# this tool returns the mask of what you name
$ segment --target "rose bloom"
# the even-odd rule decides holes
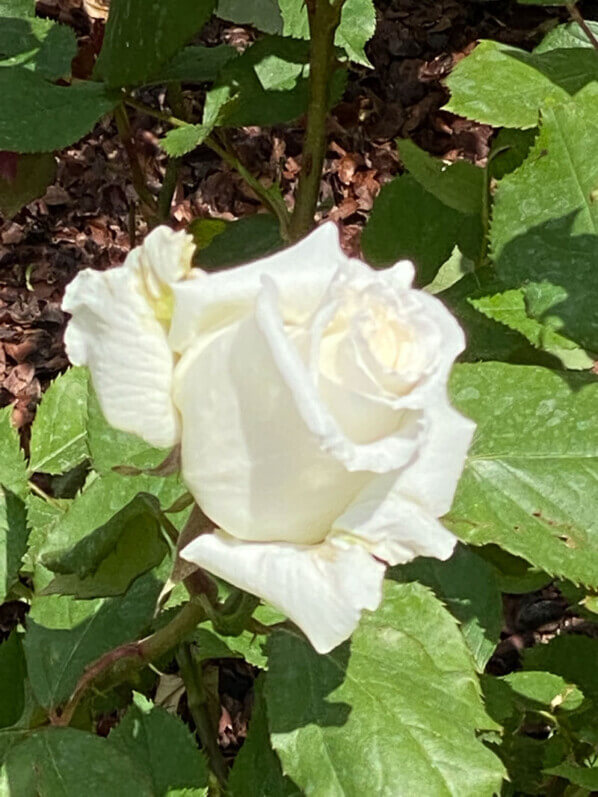
[[[154,446],[181,445],[182,479],[216,530],[199,536],[183,549],[181,557],[278,607],[304,631],[318,652],[327,652],[351,635],[363,609],[373,610],[379,605],[385,568],[423,555],[447,560],[457,540],[437,519],[449,510],[475,426],[450,406],[446,383],[454,360],[464,347],[464,335],[457,322],[437,298],[411,287],[415,269],[406,261],[380,272],[342,254],[335,226],[328,222],[294,246],[248,265],[212,274],[190,267],[194,247],[190,235],[159,226],[128,256],[123,266],[106,272],[84,271],[68,286],[63,306],[72,316],[64,339],[71,362],[89,367],[101,407],[112,426],[138,435]]]

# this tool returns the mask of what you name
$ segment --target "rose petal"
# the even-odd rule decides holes
[[[191,344],[198,333],[219,328],[238,319],[251,310],[254,301],[261,288],[262,276],[267,275],[273,279],[280,294],[282,303],[288,314],[284,321],[302,324],[317,306],[339,267],[350,261],[344,254],[340,246],[337,227],[332,223],[325,223],[295,245],[253,263],[235,269],[233,279],[230,271],[211,273],[196,283],[184,283],[174,287],[175,307],[170,334],[170,343],[175,351],[181,352]]]
[[[385,567],[358,545],[348,545],[341,542],[327,542],[314,546],[301,546],[284,543],[260,543],[240,541],[218,530],[197,538],[182,550],[181,556],[236,586],[262,598],[286,614],[306,635],[318,653],[327,653],[350,636],[358,624],[363,609],[375,610],[379,604]]]
[[[371,553],[392,565],[407,562],[418,556],[427,556],[445,560],[451,556],[457,540],[438,520],[421,506],[403,496],[389,476],[384,476],[375,480],[367,486],[353,504],[333,523],[333,534],[358,538]]]
[[[182,418],[182,477],[207,516],[228,533],[243,539],[317,543],[324,539],[332,523],[369,479],[371,474],[349,473],[341,463],[321,448],[320,440],[303,421],[289,386],[281,376],[269,346],[253,315],[215,334],[203,336],[184,353],[175,370],[174,398]]]
[[[136,434],[155,447],[173,446],[179,440],[179,419],[171,397],[174,357],[168,345],[166,327],[156,316],[156,303],[169,303],[170,280],[178,279],[188,273],[193,246],[188,235],[159,226],[146,238],[143,244],[130,252],[123,266],[103,272],[84,270],[67,286],[62,307],[73,316],[67,327],[65,341],[68,356],[73,365],[89,365],[94,386],[102,409],[109,423],[119,429]]]

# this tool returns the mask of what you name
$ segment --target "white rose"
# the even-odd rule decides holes
[[[318,652],[327,652],[352,634],[362,610],[378,607],[386,564],[402,563],[420,555],[447,559],[456,541],[438,520],[450,507],[475,426],[449,406],[446,386],[451,365],[464,346],[464,336],[457,322],[436,298],[411,288],[414,267],[407,261],[380,272],[342,254],[335,226],[327,223],[295,246],[241,268],[168,283],[174,302],[167,343],[179,357],[171,378],[154,390],[146,377],[140,391],[139,417],[146,408],[173,404],[180,415],[168,428],[181,428],[182,476],[195,499],[219,530],[197,538],[183,549],[182,557],[277,606],[304,631]],[[75,311],[68,354],[90,347],[80,341],[94,326],[78,321]],[[99,395],[102,370],[99,357],[87,358]],[[149,440],[149,419],[138,418],[136,431]],[[129,366],[129,383],[135,379],[133,359],[122,356]],[[173,265],[162,272],[180,274]],[[116,411],[109,420],[118,426]]]

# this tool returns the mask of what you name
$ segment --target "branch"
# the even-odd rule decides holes
[[[228,776],[227,767],[217,742],[216,731],[210,718],[208,709],[207,698],[199,669],[200,665],[194,659],[190,644],[184,642],[179,648],[177,655],[177,661],[186,690],[189,710],[193,718],[201,742],[210,762],[210,766],[220,785],[224,786]]]
[[[174,648],[201,622],[206,619],[206,614],[199,601],[191,599],[170,622],[146,638],[138,641],[122,645],[108,652],[87,667],[77,684],[72,694],[60,714],[51,717],[52,724],[58,726],[68,726],[81,699],[92,685],[97,686],[115,685],[128,679],[131,675]]]
[[[309,98],[306,130],[303,147],[302,164],[295,207],[290,226],[290,236],[292,241],[299,240],[311,230],[315,223],[314,219],[319,193],[322,169],[326,150],[326,119],[328,111],[330,79],[335,65],[334,38],[340,19],[343,0],[311,0],[307,4],[311,39],[309,85]]]
[[[156,215],[157,209],[157,202],[147,186],[134,143],[129,119],[124,105],[121,103],[114,109],[114,116],[118,132],[125,149],[129,161],[133,185],[141,203],[144,214],[149,222],[153,221]]]
[[[283,238],[288,238],[289,214],[283,199],[277,192],[266,188],[252,175],[235,155],[224,148],[211,135],[202,142],[222,158],[221,159],[238,172],[261,200],[264,205],[276,216],[279,222]],[[156,110],[127,96],[123,101],[128,105],[146,114],[162,121],[174,127],[184,127],[191,124],[175,116]]]

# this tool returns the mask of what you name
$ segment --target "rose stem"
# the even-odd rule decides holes
[[[52,725],[65,726],[70,724],[77,706],[86,692],[92,685],[113,686],[126,680],[137,671],[174,648],[201,622],[206,619],[206,613],[199,600],[191,599],[170,622],[149,636],[141,640],[122,645],[108,652],[89,665],[79,680],[72,694],[60,714],[51,716]]]
[[[217,743],[216,732],[208,712],[207,698],[200,671],[201,664],[197,663],[194,659],[190,643],[182,643],[179,647],[177,654],[177,660],[182,678],[187,692],[188,707],[195,723],[198,735],[209,760],[210,766],[220,785],[224,786],[228,776],[228,769]]]
[[[291,241],[299,240],[312,229],[315,223],[314,219],[319,193],[322,169],[326,150],[326,120],[328,109],[330,86],[335,64],[334,39],[336,30],[340,21],[341,11],[344,0],[306,0],[308,12],[311,41],[310,52],[309,97],[306,129],[302,157],[302,169],[300,174],[295,206],[290,227]]]
[[[114,117],[119,135],[128,157],[133,185],[141,203],[142,208],[148,222],[152,223],[155,218],[157,210],[157,203],[147,186],[134,144],[131,127],[125,106],[121,103],[114,109]]]
[[[221,146],[212,136],[208,136],[202,143],[211,149],[232,168],[238,172],[261,200],[264,205],[276,216],[279,222],[283,238],[288,238],[289,213],[285,203],[279,193],[265,187],[252,175],[235,155]],[[170,114],[158,111],[126,95],[124,102],[137,110],[171,125],[175,127],[185,127],[190,123]]]

